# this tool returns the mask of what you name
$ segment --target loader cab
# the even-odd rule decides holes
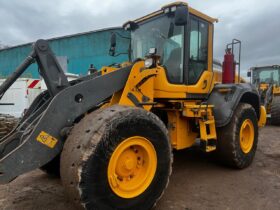
[[[150,48],[157,48],[157,53],[160,57],[160,65],[165,69],[167,79],[170,84],[187,86],[195,85],[198,83],[205,71],[212,72],[212,50],[213,28],[213,24],[216,20],[204,15],[189,7],[184,3],[176,3],[165,6],[159,11],[147,16],[125,24],[124,28],[131,31],[131,54],[132,60],[145,57],[148,53]]]
[[[274,97],[279,95],[280,93],[280,66],[276,65],[271,66],[253,67],[248,71],[248,72],[247,76],[250,77],[251,84],[253,84],[258,90],[260,96],[261,104],[265,106],[268,114],[270,114],[271,110],[272,102],[274,101]]]
[[[251,77],[251,83],[257,86],[257,87],[261,85],[261,86],[270,85],[268,84],[279,86],[280,84],[280,66],[275,65],[275,66],[258,67],[252,68],[251,69],[249,72],[251,73],[247,75]]]

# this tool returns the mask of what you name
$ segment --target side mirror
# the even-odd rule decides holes
[[[177,6],[175,13],[175,25],[178,26],[182,26],[187,24],[188,22],[189,15],[189,11],[187,6],[181,5],[183,6]]]
[[[109,52],[110,57],[111,56],[115,56],[116,46],[116,34],[114,33],[111,34],[111,39],[110,40],[111,44]]]
[[[247,77],[251,77],[251,71],[248,71],[247,73]]]

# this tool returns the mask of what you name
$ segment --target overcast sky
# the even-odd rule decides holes
[[[49,0],[41,1],[35,0],[0,0],[0,43],[10,45],[16,45],[34,41],[40,38],[49,38],[83,32],[114,26],[119,26],[128,20],[131,20],[159,9],[163,5],[173,1],[167,0],[151,0],[147,1],[139,0],[58,0]],[[243,45],[242,52],[242,65],[243,75],[250,66],[273,64],[280,64],[280,1],[272,0],[248,0],[244,1],[238,0],[188,0],[189,5],[211,16],[219,19],[219,23],[215,25],[214,53],[216,58],[222,59],[224,52],[225,44],[231,41],[232,37],[242,40]]]

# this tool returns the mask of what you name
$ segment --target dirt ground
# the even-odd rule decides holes
[[[174,158],[173,174],[168,188],[155,210],[190,210],[205,209],[209,210],[213,209],[218,210],[241,210],[245,209],[264,210],[262,209],[276,210],[280,210],[280,127],[276,127],[268,126],[260,131],[259,146],[254,163],[248,169],[242,170],[235,170],[223,167],[216,163],[204,154],[192,149],[175,153]],[[8,185],[0,186],[0,210],[74,210],[75,208],[67,200],[65,196],[59,179],[52,178],[37,170],[20,177]]]

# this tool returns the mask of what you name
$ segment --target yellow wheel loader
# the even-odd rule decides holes
[[[280,125],[280,66],[276,65],[271,66],[253,67],[248,71],[248,77],[252,78],[251,79],[251,83],[256,86],[259,92],[259,94],[261,98],[261,104],[266,108],[268,116],[270,116],[270,120],[273,125]]]
[[[234,83],[227,80],[227,84],[214,82],[213,61],[213,25],[216,20],[190,7],[186,3],[178,2],[163,7],[159,10],[136,20],[127,22],[123,27],[131,32],[131,42],[128,52],[130,60],[126,63],[110,65],[93,74],[68,82],[65,75],[46,41],[38,40],[34,45],[31,53],[0,88],[1,97],[5,92],[30,64],[36,61],[39,67],[39,71],[46,83],[48,90],[37,97],[14,131],[0,141],[0,183],[4,184],[10,182],[23,173],[42,167],[46,170],[56,168],[60,173],[63,185],[71,200],[80,208],[92,210],[142,210],[151,209],[161,197],[167,185],[172,169],[172,149],[180,150],[192,147],[199,140],[201,149],[206,152],[216,152],[223,164],[240,169],[248,167],[252,163],[257,148],[258,136],[258,128],[265,123],[265,109],[261,106],[257,90],[252,84]],[[110,52],[113,57],[121,54],[117,50],[116,34],[112,34]]]

